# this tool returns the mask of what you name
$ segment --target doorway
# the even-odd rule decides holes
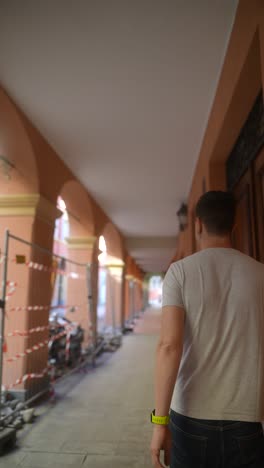
[[[234,193],[237,203],[236,223],[233,235],[233,244],[235,248],[246,254],[251,256],[264,263],[264,200],[263,196],[264,192],[264,115],[263,96],[261,92],[256,100],[252,109],[243,127],[231,153],[227,161],[226,170],[228,189]]]

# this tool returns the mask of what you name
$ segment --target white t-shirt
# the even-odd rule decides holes
[[[185,308],[185,322],[183,354],[171,404],[172,410],[190,417],[204,419],[248,421],[264,421],[264,265],[232,248],[208,248],[171,265],[165,277],[163,287],[163,306],[174,305]]]

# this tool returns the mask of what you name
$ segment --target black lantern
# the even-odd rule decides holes
[[[184,203],[182,203],[178,211],[177,210],[177,214],[179,222],[180,231],[185,231],[183,230],[187,227],[188,217],[188,208],[186,204]]]

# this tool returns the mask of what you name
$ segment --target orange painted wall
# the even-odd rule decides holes
[[[193,253],[195,247],[193,231],[193,211],[196,203],[203,192],[203,185],[206,184],[206,190],[226,190],[225,169],[225,164],[232,148],[260,90],[264,85],[264,2],[260,0],[240,0],[219,82],[201,147],[198,160],[194,174],[188,201],[188,227],[179,236],[177,250],[173,261]]]
[[[0,216],[0,248],[3,252],[4,235],[5,229],[9,228],[12,233],[21,237],[28,241],[37,243],[52,252],[57,199],[60,194],[65,201],[70,214],[70,237],[93,237],[98,238],[100,234],[105,234],[109,253],[123,260],[126,255],[124,239],[118,229],[90,195],[39,132],[6,94],[4,90],[0,89],[0,154],[5,156],[14,166],[11,180],[6,180],[0,173],[0,205],[1,209],[5,206],[6,200],[2,197],[17,194],[19,203],[19,196],[23,194],[41,194],[49,212],[47,218],[43,214],[38,214],[38,210],[31,216],[9,214]],[[30,307],[34,305],[49,307],[51,296],[51,272],[44,275],[35,270],[29,271],[14,264],[9,270],[9,279],[18,281],[19,285],[14,296],[10,302],[13,307]],[[13,364],[6,364],[5,371],[4,383],[9,384],[28,372],[39,372],[47,366],[47,349],[43,348]],[[48,310],[40,312],[27,310],[8,316],[6,331],[11,333],[15,328],[23,331],[36,326],[48,324]],[[47,338],[48,331],[33,335],[28,338],[10,338],[8,345],[8,352],[5,357],[10,357]],[[96,324],[98,253],[98,247],[96,242],[93,251],[85,260],[93,259],[93,316]],[[43,258],[40,254],[18,246],[12,246],[10,254],[26,253],[27,258],[45,264],[51,263],[51,257]],[[89,324],[86,308],[84,308],[76,313],[76,317],[87,328]],[[125,307],[119,303],[125,299],[121,287],[116,300],[119,311],[119,321]],[[76,252],[68,248],[69,257],[75,259],[83,256],[80,251]],[[41,388],[42,381],[29,384],[36,389]],[[75,301],[76,291],[71,287],[71,299]],[[17,214],[21,207],[17,206]],[[86,328],[86,342],[88,337]]]

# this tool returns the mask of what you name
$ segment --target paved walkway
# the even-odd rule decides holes
[[[72,377],[58,394],[58,400],[55,406],[37,409],[39,416],[34,424],[27,426],[19,437],[17,450],[0,458],[0,467],[44,468],[48,467],[57,468],[79,467],[100,468],[146,468],[151,467],[149,456],[149,444],[152,430],[148,415],[153,408],[153,371],[155,350],[160,319],[160,310],[148,310],[136,326],[136,332],[124,337],[123,346],[112,355],[104,355],[95,370],[89,370],[86,375],[79,375]]]

